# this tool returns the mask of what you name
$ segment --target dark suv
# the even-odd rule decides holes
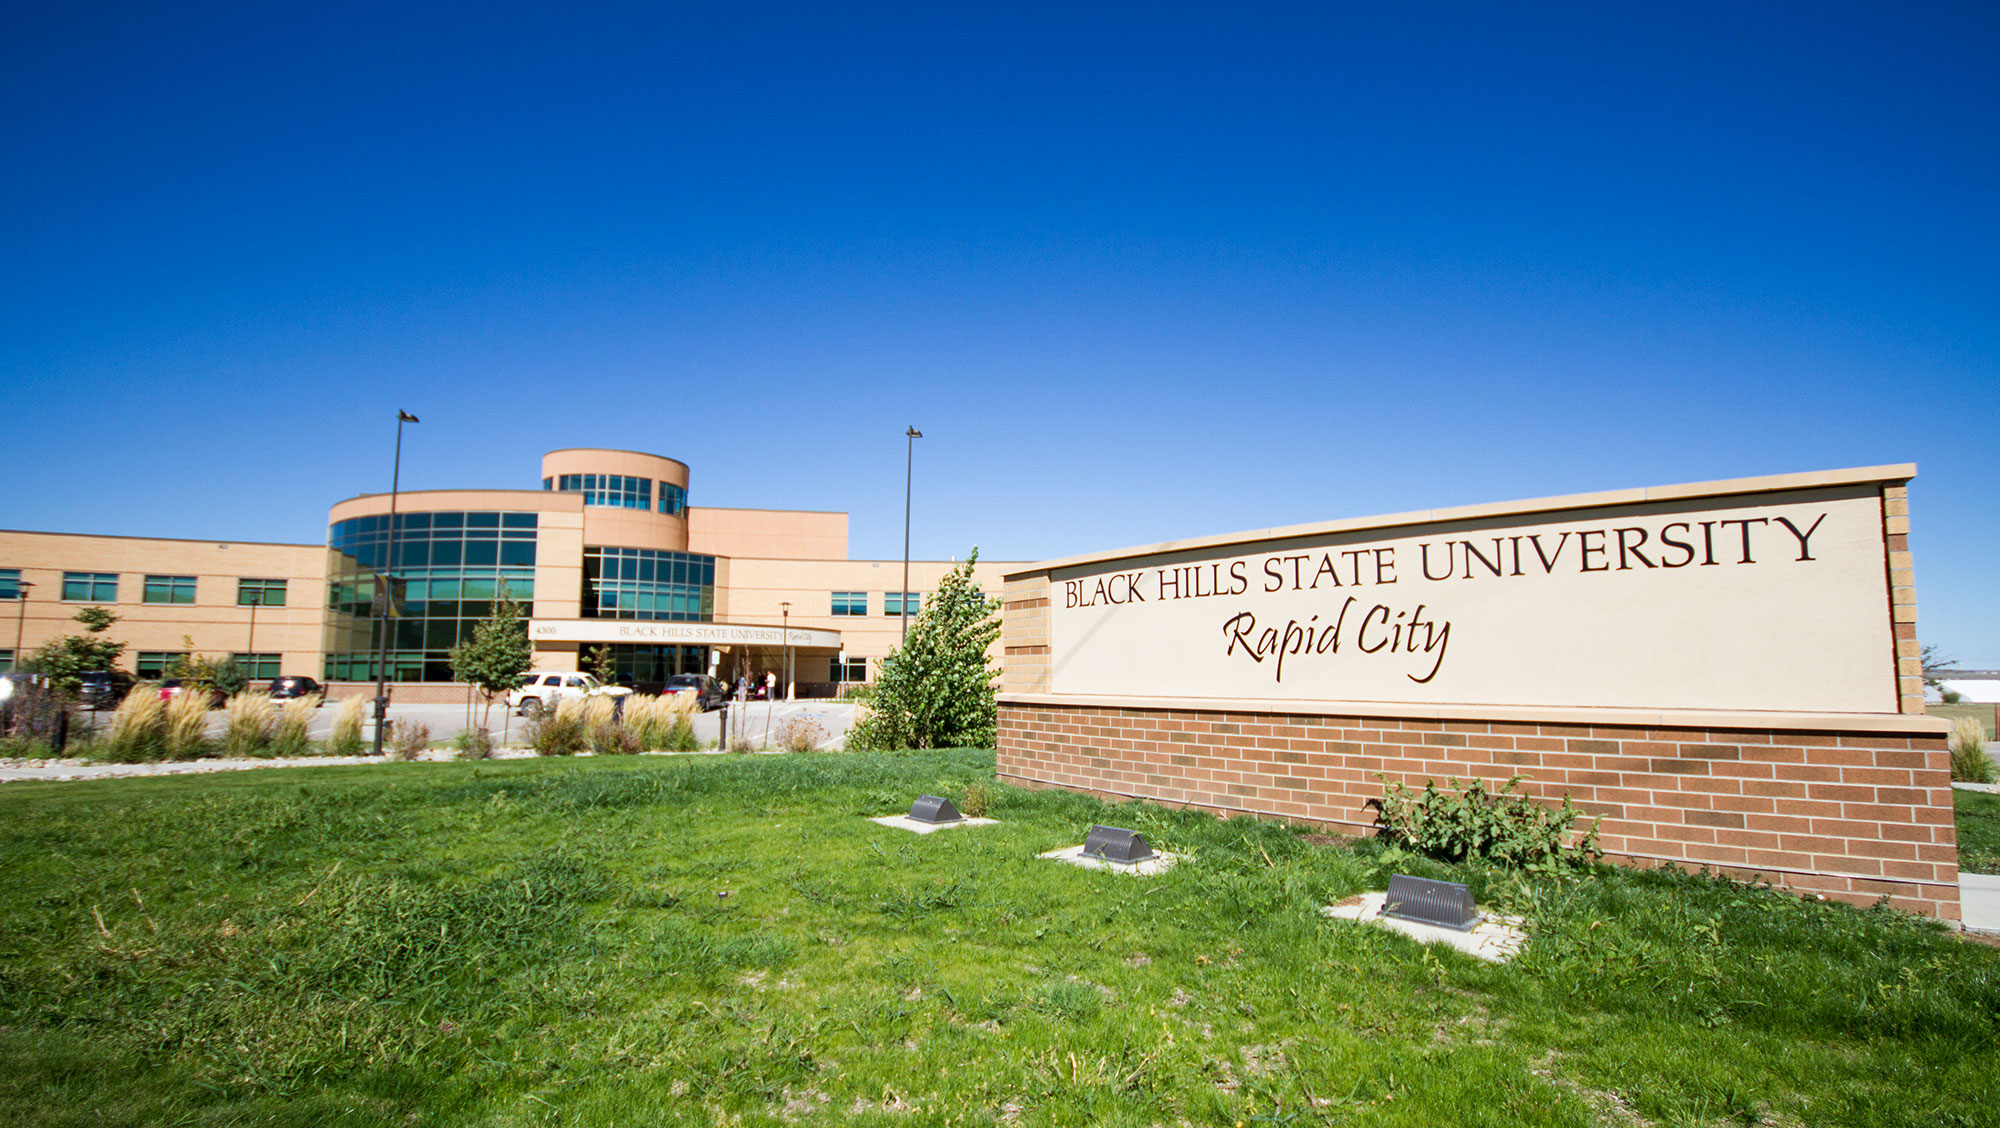
[[[318,695],[323,696],[324,691],[322,685],[312,678],[305,676],[282,676],[272,680],[267,694],[274,702]]]
[[[662,696],[691,692],[697,694],[698,708],[703,712],[723,706],[727,699],[727,693],[715,678],[704,675],[683,674],[667,677],[661,691]]]
[[[136,685],[136,677],[121,670],[115,670],[85,671],[79,674],[78,702],[85,707],[94,710],[115,709]]]

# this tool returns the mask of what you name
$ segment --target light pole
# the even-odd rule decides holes
[[[378,613],[379,639],[377,651],[377,667],[373,755],[382,756],[387,704],[386,671],[390,622],[390,610],[393,593],[392,577],[395,566],[397,501],[399,489],[401,436],[403,423],[419,423],[418,417],[399,409],[398,413],[395,455],[392,471],[392,490],[385,567],[377,573],[379,606]]]
[[[906,431],[907,446],[906,457],[906,502],[905,547],[902,588],[899,598],[902,641],[907,643],[909,580],[911,489],[913,470],[913,455],[914,439],[924,436],[911,424]]]
[[[251,670],[255,669],[256,660],[254,642],[256,609],[261,604],[262,592],[260,590],[247,593],[249,610],[249,622],[248,639],[246,645],[246,663]],[[248,688],[248,681],[253,680],[246,671],[246,693]]]
[[[19,670],[23,658],[21,653],[25,616],[25,604],[30,590],[35,586],[32,582],[21,580],[16,582],[17,616],[17,639],[9,669]]]
[[[784,600],[781,604],[782,620],[782,630],[784,649],[785,689],[785,700],[792,700],[793,692],[791,649],[788,625],[790,602]]]

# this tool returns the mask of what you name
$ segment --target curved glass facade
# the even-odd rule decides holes
[[[542,484],[545,491],[584,493],[584,504],[650,510],[654,509],[654,481],[648,478],[625,475],[584,473],[545,477]],[[659,486],[657,512],[672,516],[682,515],[687,507],[687,493],[685,487],[661,480]]]
[[[583,618],[690,621],[711,621],[714,615],[715,557],[688,553],[634,548],[586,546],[584,550],[584,588],[580,613]]]
[[[386,576],[389,599],[389,678],[399,681],[452,681],[448,650],[471,635],[474,624],[491,614],[493,601],[503,582],[510,596],[525,604],[533,599],[538,518],[534,513],[472,512],[421,512],[396,515],[395,561],[389,559],[389,518],[383,514],[337,522],[329,528],[325,680],[373,680],[379,647],[378,582]]]

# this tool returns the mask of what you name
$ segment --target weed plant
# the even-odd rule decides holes
[[[389,754],[398,761],[409,762],[417,760],[430,745],[431,731],[428,725],[422,722],[404,721],[395,726]]]
[[[544,709],[541,715],[531,720],[527,727],[528,740],[534,751],[541,756],[573,756],[588,749],[588,734],[586,708],[582,700],[571,698],[560,701],[554,709]]]
[[[788,752],[799,753],[817,751],[830,734],[816,718],[806,714],[799,714],[788,718],[779,724],[773,732],[774,741],[777,747]]]
[[[1987,753],[1984,725],[1975,717],[1961,716],[1953,719],[1948,741],[1951,777],[1954,781],[1986,784],[1994,782],[1993,764]]]
[[[1496,791],[1477,778],[1462,782],[1453,777],[1442,791],[1430,780],[1420,793],[1384,779],[1385,795],[1371,804],[1378,810],[1382,834],[1390,841],[1446,861],[1479,859],[1535,869],[1552,869],[1586,859],[1596,852],[1599,819],[1572,842],[1572,827],[1582,815],[1565,793],[1560,808],[1552,810],[1536,803],[1518,790],[1523,777],[1516,775]]]
[[[279,711],[266,693],[244,692],[232,696],[227,703],[225,725],[221,743],[223,755],[232,758],[254,758],[265,754],[274,737]]]
[[[327,753],[334,756],[350,757],[359,755],[368,747],[362,736],[365,719],[372,703],[368,698],[357,696],[345,699],[341,702],[326,745]]]
[[[1677,873],[1578,867],[1546,874],[1436,861],[1372,841],[1333,841],[1268,823],[996,785],[990,751],[847,755],[527,760],[45,784],[0,790],[0,1124],[431,1124],[1266,1125],[1972,1125],[1990,1123],[1992,1063],[2000,1049],[2000,954],[1912,918]],[[1512,963],[1494,966],[1318,912],[1400,870],[1469,882],[1485,908],[1524,915],[1532,941]],[[1131,826],[1182,861],[1153,879],[1065,867],[1034,855],[1078,842],[1092,822]],[[960,794],[987,787],[997,825],[910,836],[862,817],[903,811],[915,794]]]
[[[163,736],[166,759],[180,761],[207,758],[215,755],[216,747],[207,734],[210,705],[209,693],[197,687],[188,687],[165,703]]]
[[[311,724],[323,699],[317,695],[289,698],[278,707],[269,752],[274,757],[296,757],[310,754],[313,749],[309,734]]]

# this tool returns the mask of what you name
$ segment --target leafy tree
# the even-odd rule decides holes
[[[45,644],[24,662],[22,668],[46,674],[56,689],[65,696],[74,697],[80,688],[81,672],[111,669],[126,649],[125,643],[111,641],[103,636],[120,618],[104,607],[82,607],[72,618],[84,626],[86,634],[64,636]]]
[[[472,639],[461,643],[450,651],[450,660],[455,678],[471,685],[480,692],[485,702],[481,725],[486,728],[494,700],[518,687],[523,673],[532,667],[533,653],[519,603],[513,600],[503,583],[488,617],[475,625]]]
[[[588,663],[592,672],[602,681],[608,683],[612,681],[615,674],[615,657],[609,645],[600,644],[588,652]]]
[[[248,674],[233,657],[213,658],[198,653],[194,649],[191,636],[183,634],[183,644],[187,652],[175,659],[165,670],[165,676],[212,687],[230,697],[244,691],[248,685]]]
[[[883,661],[874,685],[869,711],[850,732],[850,747],[862,748],[992,747],[996,734],[998,669],[989,662],[988,650],[1000,634],[1000,600],[982,593],[971,576],[978,555],[976,550],[945,577],[911,625],[906,643]]]

